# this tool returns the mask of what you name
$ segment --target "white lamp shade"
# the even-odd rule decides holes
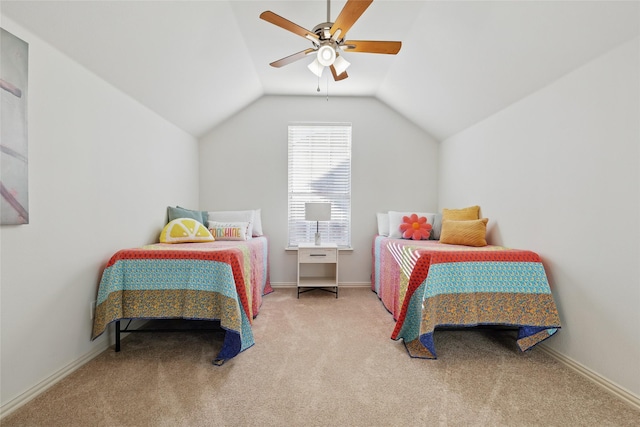
[[[337,56],[333,64],[337,75],[339,75],[346,71],[346,70],[350,65],[350,63],[341,56]]]
[[[308,65],[309,70],[313,72],[316,76],[321,77],[324,67],[323,65],[319,63],[318,59],[316,57],[313,62]]]
[[[331,66],[334,62],[336,58],[336,51],[332,46],[328,45],[323,45],[318,49],[317,54],[317,59],[320,64],[324,66]]]
[[[305,220],[310,221],[327,221],[331,220],[331,203],[305,203]]]

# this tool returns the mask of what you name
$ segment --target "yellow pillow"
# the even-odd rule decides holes
[[[480,206],[472,206],[467,208],[457,209],[448,209],[444,208],[442,214],[442,221],[449,220],[476,220],[480,218],[479,213]]]
[[[478,247],[487,245],[486,238],[486,225],[488,221],[487,217],[482,219],[470,220],[463,220],[459,221],[453,220],[443,220],[440,238],[440,243],[461,245]]]
[[[202,242],[209,242],[215,240],[207,228],[202,224],[196,220],[191,218],[178,218],[169,222],[163,229],[160,235],[160,243],[179,243]]]

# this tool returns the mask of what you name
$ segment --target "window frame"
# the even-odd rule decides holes
[[[351,211],[352,155],[352,124],[347,122],[289,122],[288,127],[288,172],[287,247],[296,248],[300,242],[313,242],[317,225],[322,238],[322,242],[338,244],[339,249],[351,249],[352,245]],[[315,223],[304,219],[304,202],[331,202],[331,221]]]

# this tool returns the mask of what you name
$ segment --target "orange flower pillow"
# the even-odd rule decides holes
[[[409,216],[403,216],[403,221],[400,225],[400,230],[404,239],[423,240],[428,240],[432,229],[432,225],[428,223],[426,217],[418,217],[418,215],[414,213]]]

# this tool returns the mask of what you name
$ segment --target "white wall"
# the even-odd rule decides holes
[[[560,313],[563,329],[547,342],[550,347],[640,397],[640,244],[640,89],[639,42],[636,38],[565,76],[552,84],[487,119],[443,142],[440,151],[440,208],[479,204],[485,217],[489,217],[491,243],[534,250],[543,257]]]
[[[261,208],[265,233],[269,236],[271,246],[270,255],[272,283],[296,283],[296,251],[284,252],[287,241],[287,127],[289,122],[352,122],[352,238],[353,252],[341,252],[339,277],[340,283],[370,283],[371,267],[371,247],[376,228],[376,212],[392,210],[411,210],[434,211],[437,206],[437,173],[438,145],[434,139],[376,99],[370,98],[314,97],[264,96],[200,140],[200,208],[207,210],[227,210]]]
[[[75,63],[3,16],[1,26],[29,44],[29,91],[28,96],[30,225],[1,226],[0,278],[1,294],[1,403],[4,410],[12,406],[35,386],[107,344],[106,334],[94,342],[90,341],[89,303],[95,300],[101,270],[113,252],[121,248],[137,246],[155,241],[164,223],[168,204],[194,205],[198,201],[197,141]]]

